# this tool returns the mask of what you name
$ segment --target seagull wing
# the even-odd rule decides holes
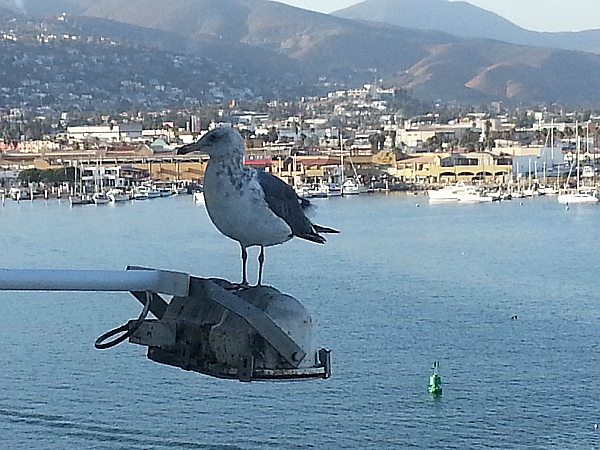
[[[318,234],[310,220],[304,214],[303,209],[309,206],[310,203],[304,199],[300,199],[292,188],[280,179],[266,172],[257,171],[258,180],[264,193],[265,200],[272,212],[286,222],[292,231],[292,235],[307,240],[318,243],[323,243],[326,241],[324,237]]]

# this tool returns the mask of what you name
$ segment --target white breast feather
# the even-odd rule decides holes
[[[228,169],[232,170],[234,181],[243,175],[239,169],[218,161],[211,161],[207,167],[204,186],[206,207],[211,220],[220,232],[245,246],[254,246],[258,245],[269,246],[275,245],[285,242],[291,238],[291,230],[287,223],[272,212],[264,198],[263,192],[254,169],[246,173],[252,176],[244,178],[244,185],[241,190],[228,174]]]

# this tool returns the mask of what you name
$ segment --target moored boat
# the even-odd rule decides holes
[[[142,188],[145,188],[147,195],[149,199],[158,198],[162,196],[160,191],[157,189],[151,186],[147,187],[142,186]]]
[[[469,191],[469,189],[475,189],[474,186],[468,186],[461,183],[457,184],[443,187],[439,189],[429,189],[427,193],[430,203],[438,203],[455,202],[459,201],[459,196]]]
[[[427,191],[428,198],[430,203],[441,203],[458,202],[458,195],[456,191],[451,187],[445,187],[440,189],[434,190],[436,189],[431,189]]]
[[[489,202],[500,199],[500,196],[496,193],[484,193],[474,185],[465,185],[460,183],[458,184],[444,187],[440,189],[427,191],[430,203],[450,203],[454,202],[467,203],[480,203]]]
[[[109,197],[103,192],[98,192],[94,194],[93,193],[92,199],[94,203],[98,205],[103,204],[108,204],[110,201]]]
[[[32,193],[30,189],[19,187],[14,187],[9,189],[8,194],[11,199],[16,200],[27,200],[31,199],[31,197]]]
[[[367,191],[361,183],[356,180],[352,178],[347,178],[342,185],[342,191],[343,195],[358,195]]]
[[[588,193],[580,192],[573,192],[571,193],[567,193],[559,194],[557,198],[558,203],[567,205],[570,204],[589,204],[596,203],[599,201],[598,197]]]
[[[584,188],[580,185],[579,160],[580,162],[580,140],[578,132],[576,135],[576,187],[575,191],[562,193],[558,195],[557,200],[559,204],[591,204],[596,203],[600,200],[597,197],[588,192],[584,192]],[[578,130],[577,125],[575,130]]]
[[[476,191],[466,191],[458,195],[458,203],[479,203],[492,202],[494,199],[494,197],[486,195],[483,195]]]
[[[301,198],[308,198],[312,197],[310,186],[309,186],[305,184],[299,184],[293,187],[296,193],[297,196]]]
[[[110,201],[110,202],[115,203],[124,202],[130,200],[130,198],[128,194],[118,189],[114,188],[107,192],[107,195]]]
[[[541,195],[558,195],[559,193],[558,189],[551,187],[541,187],[537,190],[540,194]]]
[[[69,196],[69,201],[71,206],[92,204],[95,202],[94,201],[91,196],[90,196],[86,194],[75,194],[77,195],[73,195]]]
[[[338,197],[342,196],[343,192],[342,190],[342,186],[337,183],[329,183],[325,185],[325,190],[327,197]]]
[[[137,187],[133,190],[132,195],[133,200],[141,200],[158,198],[162,196],[160,190],[150,185],[144,184]]]
[[[204,194],[202,191],[198,191],[193,193],[193,202],[199,204],[205,204],[205,201]]]

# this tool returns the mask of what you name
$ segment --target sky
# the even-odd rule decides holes
[[[537,31],[579,31],[587,29],[600,29],[600,0],[467,0],[467,2],[498,14],[526,29]],[[277,0],[283,3],[302,8],[327,13],[361,2],[359,0]]]

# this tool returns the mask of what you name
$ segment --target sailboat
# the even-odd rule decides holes
[[[73,194],[69,198],[70,206],[85,205],[93,203],[93,201],[90,196],[84,193],[83,178],[83,163],[80,164],[80,168],[78,171],[77,162],[76,160],[74,166],[75,169]],[[79,182],[78,184],[77,177],[79,171]],[[79,193],[76,192],[79,190]]]
[[[544,185],[538,187],[538,193],[541,195],[558,195],[559,192],[558,187],[558,180],[554,186],[548,186],[547,169],[547,158],[545,158],[543,162],[543,177]],[[550,162],[551,166],[548,170],[553,171],[555,166],[554,161],[555,161],[554,150],[554,119],[552,119],[551,122],[550,132],[547,136],[546,141],[544,145],[544,153],[547,146],[549,139],[550,141]],[[558,173],[556,179],[559,180],[560,178],[560,165],[556,165]]]
[[[95,192],[92,197],[95,204],[99,205],[104,204],[109,204],[110,200],[105,191],[104,193],[103,178],[103,174],[102,165],[96,161],[96,171],[94,172]],[[99,182],[97,181],[99,177]]]
[[[580,179],[580,169],[579,165],[580,155],[580,140],[578,132],[578,124],[576,121],[576,191],[574,192],[559,194],[557,199],[560,204],[579,204],[596,203],[600,200],[595,196],[585,192],[581,192]]]
[[[340,132],[340,144],[341,166],[341,185],[342,195],[346,196],[351,195],[357,195],[368,191],[365,187],[360,181],[357,173],[351,158],[349,157],[350,162],[354,173],[353,177],[345,177],[344,154],[344,150],[343,140]]]

